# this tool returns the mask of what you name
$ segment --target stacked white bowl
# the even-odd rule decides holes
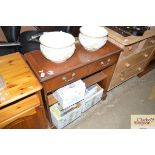
[[[75,39],[71,34],[63,32],[53,31],[55,32],[50,32],[44,33],[39,39],[40,43],[40,49],[43,55],[48,59],[56,63],[61,63],[65,61],[71,57],[74,53],[75,49]]]
[[[107,41],[107,38],[108,32],[104,27],[96,26],[82,26],[80,29],[79,40],[83,47],[87,50],[91,52],[95,51],[99,49],[104,46]]]

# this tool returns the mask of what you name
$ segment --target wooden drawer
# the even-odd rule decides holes
[[[14,117],[11,118],[6,121],[5,121],[1,123],[1,127],[3,127],[5,129],[33,129],[44,128],[48,128],[44,126],[39,125],[41,124],[39,123],[42,122],[42,118],[39,118],[41,120],[36,119],[38,118],[37,114],[38,114],[38,109],[39,107],[34,108],[36,107],[32,108],[22,112]]]
[[[116,63],[119,55],[118,54],[116,55],[110,56],[106,58],[102,59],[90,64],[72,71],[56,77],[44,82],[43,83],[44,88],[46,91],[48,93],[69,84],[70,83],[71,83],[85,77],[94,73],[98,71],[102,70],[107,67],[112,65],[112,64]]]
[[[34,107],[38,107],[40,104],[40,100],[38,95],[36,93],[35,95],[31,96],[11,105],[0,110],[0,128],[2,128],[7,125],[13,121],[17,120],[17,119],[22,117],[20,116],[24,114],[23,113],[32,109],[34,109]]]
[[[152,53],[154,48],[155,48],[155,47],[152,47],[145,49],[139,53],[136,54],[132,56],[127,59],[125,59],[119,62],[116,68],[116,72],[120,72],[125,70],[136,65],[137,64],[143,61],[148,60]]]
[[[88,65],[88,71],[89,73],[87,74],[91,74],[104,69],[104,68],[108,68],[107,67],[112,65],[117,62],[119,55],[114,55],[109,57],[96,61],[98,62],[95,62]]]
[[[135,55],[135,54],[140,52],[144,47],[145,40],[142,41],[131,45],[125,47],[123,51],[120,56],[120,59],[124,59],[130,56]]]
[[[150,38],[149,38],[145,41],[144,48],[148,48],[147,47],[155,45],[155,36],[154,36]]]
[[[56,77],[44,82],[43,83],[44,88],[47,94],[48,93],[54,91],[57,89],[69,84],[70,83],[71,83],[80,79],[86,76],[87,74],[88,76],[88,68],[89,67],[85,66],[81,68],[79,68],[77,69],[67,73],[61,75]]]
[[[132,77],[138,74],[143,71],[146,66],[148,62],[146,61],[144,61],[136,65],[125,70],[118,73],[115,72],[115,73],[112,79],[109,89],[111,89],[116,86],[122,83]]]
[[[122,56],[125,57],[130,55],[135,54],[135,52],[139,45],[139,41],[138,43],[133,44],[125,47],[123,53],[122,51]]]

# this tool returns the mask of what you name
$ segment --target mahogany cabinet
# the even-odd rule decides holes
[[[0,73],[5,81],[6,85],[5,89],[0,90],[0,128],[28,129],[39,128],[48,128],[48,125],[41,95],[41,91],[42,87],[41,85],[22,57],[19,53],[15,53],[13,54],[6,55],[0,57]]]
[[[71,58],[70,58],[66,61],[62,63],[57,64],[47,59],[42,55],[41,51],[38,50],[27,53],[24,55],[26,60],[31,68],[32,69],[43,86],[43,95],[46,102],[46,108],[47,116],[48,118],[51,123],[51,127],[54,127],[51,119],[49,107],[50,106],[49,97],[51,93],[52,93],[59,88],[60,88],[71,83],[80,79],[82,79],[85,83],[87,88],[95,83],[99,83],[102,88],[103,88],[105,93],[106,93],[108,87],[114,70],[121,50],[116,46],[112,44],[108,41],[105,46],[97,51],[93,52],[90,52],[86,50],[77,42],[76,44],[76,48],[75,52]],[[44,73],[44,76],[41,76],[42,73]]]

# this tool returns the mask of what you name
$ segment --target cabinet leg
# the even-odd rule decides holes
[[[52,128],[53,128],[53,125],[50,112],[48,101],[47,93],[43,90],[41,91],[43,102],[45,109],[46,116],[49,122],[49,127]]]
[[[99,85],[103,88],[105,93],[107,92],[108,88],[112,78],[112,76],[114,72],[114,70],[116,66],[116,64],[113,65],[105,69],[104,72],[107,76],[107,78],[99,82]]]

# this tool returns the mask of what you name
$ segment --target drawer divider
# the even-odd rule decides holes
[[[96,73],[84,79],[83,80],[84,84],[85,82],[86,87],[88,87],[94,84],[103,80],[107,78],[107,75],[103,72],[105,71],[101,71],[101,72]]]

